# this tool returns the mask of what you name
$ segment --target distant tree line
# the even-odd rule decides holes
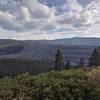
[[[78,67],[76,68],[80,67],[81,68],[85,66],[84,59],[83,58],[81,59],[80,60],[78,65],[74,66],[73,66],[69,60],[65,63],[67,64],[64,64],[62,54],[60,50],[61,49],[58,49],[55,56],[55,70],[57,71],[66,70],[70,69],[74,67],[74,68]]]
[[[0,59],[0,77],[5,76],[14,76],[18,74],[26,73],[27,72],[31,74],[38,74],[43,72],[47,72],[51,70],[53,70],[53,65],[54,67],[53,61],[47,61],[49,60],[44,61],[34,60],[20,59],[10,59],[6,58],[8,59]]]
[[[55,61],[44,60],[44,61],[35,60],[27,59],[29,60],[25,59],[7,59],[9,58],[4,59],[0,59],[0,77],[5,76],[12,76],[17,74],[21,74],[27,72],[31,74],[38,74],[43,72],[47,72],[53,70],[59,71],[63,70],[67,70],[73,68],[81,68],[86,67],[86,65],[83,58],[81,58],[78,64],[79,65],[72,65],[71,61],[69,60],[66,61],[66,64],[63,60],[63,56],[62,53],[60,49],[58,49],[55,55]],[[94,66],[100,66],[100,47],[97,47],[93,52],[90,57],[89,59],[89,63],[88,65],[89,67]]]
[[[61,53],[60,49],[58,49],[55,56],[55,70],[59,71],[64,69],[67,70],[74,67],[75,68],[81,68],[85,67],[85,63],[83,58],[81,58],[78,65],[76,66],[72,66],[71,62],[68,60],[65,65],[63,61],[62,52]],[[100,47],[96,47],[98,48],[94,49],[93,53],[92,53],[90,58],[89,59],[88,67],[95,66],[100,66]]]

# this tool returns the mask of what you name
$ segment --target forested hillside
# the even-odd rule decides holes
[[[0,100],[100,100],[100,68],[94,68],[90,69],[76,69],[60,71],[52,71],[48,73],[45,73],[34,76],[29,75],[28,73],[20,75],[14,76],[16,77],[5,77],[1,79],[0,80]]]
[[[54,55],[57,49],[59,48],[63,52],[63,56],[65,63],[68,59],[74,64],[78,64],[79,60],[82,58],[84,58],[86,64],[88,63],[88,59],[95,47],[100,45],[100,39],[98,38],[65,38],[67,39],[50,40],[27,40],[23,41],[6,39],[3,40],[2,38],[0,41],[0,56],[1,60],[3,58],[22,59],[26,59],[39,60],[53,60]]]
[[[41,59],[36,60],[30,59],[26,58],[28,59],[17,59],[19,58],[15,59],[14,58],[12,59],[10,58],[0,59],[0,77],[7,76],[15,76],[15,75],[24,73],[28,72],[28,73],[33,75],[34,74],[38,74],[44,72],[53,71],[51,70],[60,71],[67,69],[71,69],[75,68],[73,69],[82,68],[87,68],[96,66],[100,66],[100,47],[98,47],[94,49],[92,53],[89,57],[88,62],[90,62],[86,64],[85,61],[86,59],[83,58],[79,59],[79,61],[77,65],[75,64],[74,66],[70,59],[67,58],[67,60],[64,59],[63,52],[59,49],[57,49],[55,53],[53,58],[52,59],[54,60],[43,59],[39,60]]]
[[[38,74],[43,72],[47,72],[53,70],[54,70],[54,65],[53,61],[47,61],[49,60],[42,61],[44,60],[39,61],[41,60],[37,60],[23,59],[0,59],[0,77],[7,76],[15,76],[13,75],[21,74],[27,72],[31,74]]]

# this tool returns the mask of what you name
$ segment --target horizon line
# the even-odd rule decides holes
[[[78,36],[80,37],[69,37],[61,38],[49,39],[19,39],[15,38],[17,39],[13,38],[0,38],[0,40],[10,40],[23,41],[29,41],[27,40],[32,41],[32,40],[35,41],[40,40],[40,41],[44,40],[53,41],[51,40],[56,40],[69,39],[80,38],[84,38],[82,39],[87,38],[92,39],[90,38],[100,39],[100,37],[90,37],[92,36],[88,37],[89,36],[84,37]]]

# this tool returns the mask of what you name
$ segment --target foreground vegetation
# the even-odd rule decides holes
[[[16,76],[17,77],[5,77],[1,79],[0,80],[0,100],[100,100],[100,68],[96,68],[92,69],[75,69],[60,71],[62,72],[56,71],[57,72],[53,71],[48,73],[45,73],[34,76],[29,75],[28,73]]]

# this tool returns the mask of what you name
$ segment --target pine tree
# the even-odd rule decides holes
[[[90,58],[89,59],[89,66],[100,66],[100,47],[99,47],[95,49],[94,50]]]
[[[56,54],[55,57],[55,70],[58,71],[62,70],[64,65],[63,63],[62,54],[60,50],[58,49]]]
[[[84,59],[82,58],[81,57],[78,67],[82,67],[81,68],[85,66]]]
[[[70,61],[67,61],[66,65],[65,66],[65,70],[67,70],[71,68],[71,64]]]

